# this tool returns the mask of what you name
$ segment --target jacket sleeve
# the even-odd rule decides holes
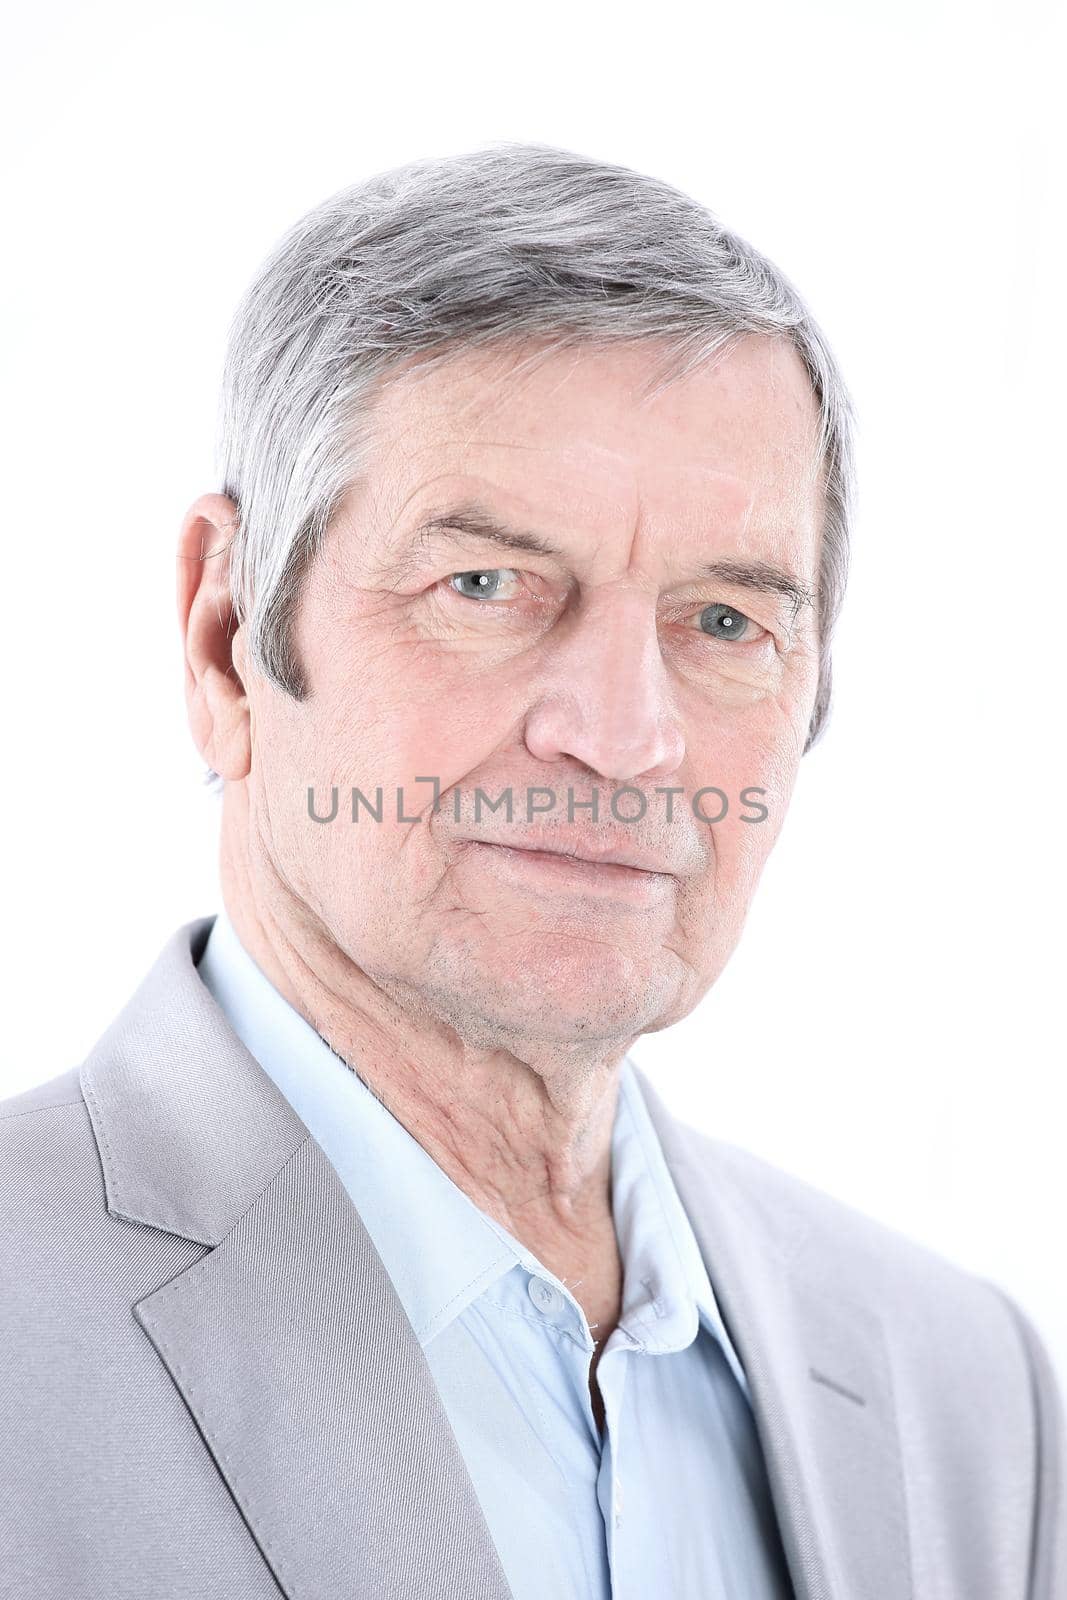
[[[1034,1513],[1029,1581],[1026,1600],[1067,1600],[1067,1428],[1063,1396],[1048,1351],[1029,1317],[1011,1297],[998,1287],[1017,1327],[1028,1365],[1034,1416],[1034,1433],[1036,1450]]]

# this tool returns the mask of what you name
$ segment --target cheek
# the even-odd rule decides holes
[[[469,791],[473,777],[503,748],[519,739],[528,705],[528,687],[509,673],[457,673],[451,661],[421,662],[408,671],[373,742],[373,757],[383,775],[380,780],[395,800],[395,787],[403,785],[405,815],[429,814],[434,792],[434,783],[415,779],[436,780],[438,792],[444,795],[458,786]]]
[[[453,742],[450,708],[436,699],[431,688],[386,674],[367,692],[367,684],[351,692],[342,684],[321,687],[305,705],[299,735],[291,748],[290,769],[325,789],[335,784],[347,793],[355,786],[371,800],[379,787],[395,812],[395,789],[402,784],[406,789],[404,812],[409,815],[432,786],[414,784],[416,775],[434,775],[439,754]]]
[[[403,862],[403,881],[415,896],[432,891],[441,868],[432,840],[434,781],[441,795],[460,785],[493,754],[516,720],[500,683],[482,680],[475,686],[461,687],[440,671],[420,671],[417,665],[405,673],[381,673],[372,696],[349,697],[338,685],[321,686],[296,712],[283,749],[276,750],[263,778],[275,850],[292,868],[315,904],[343,889],[369,895],[400,894],[399,865]],[[313,788],[313,808],[321,823],[309,815],[308,788]],[[360,792],[353,820],[353,787]]]
[[[687,745],[689,784],[694,790],[702,785],[715,785],[727,793],[730,803],[729,821],[742,808],[741,792],[750,789],[764,790],[743,807],[748,812],[761,803],[771,814],[762,828],[780,824],[796,779],[807,724],[796,705],[766,698],[734,715],[718,706],[713,714],[689,718]],[[710,795],[704,808],[713,816],[722,803]]]
[[[726,797],[728,807],[722,819],[696,824],[711,835],[714,859],[714,879],[710,892],[720,907],[733,902],[741,915],[782,827],[799,767],[800,752],[796,718],[772,702],[766,702],[735,722],[718,725],[716,736],[706,739],[690,761],[687,787],[692,795],[703,786],[712,786]],[[724,804],[719,793],[710,792],[698,801],[707,818],[718,819]]]

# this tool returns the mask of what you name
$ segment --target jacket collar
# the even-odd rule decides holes
[[[214,918],[204,916],[175,931],[122,1011],[96,1044],[81,1069],[83,1092],[99,1145],[109,1212],[133,1222],[141,1222],[209,1246],[217,1246],[308,1134],[296,1113],[236,1037],[195,970]]]

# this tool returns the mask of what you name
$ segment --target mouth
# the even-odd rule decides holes
[[[494,867],[528,884],[606,894],[629,899],[652,900],[662,897],[674,882],[671,874],[613,860],[592,860],[568,853],[472,840],[466,846]]]

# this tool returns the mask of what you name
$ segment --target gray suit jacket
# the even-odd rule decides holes
[[[83,1066],[0,1106],[0,1594],[13,1600],[356,1600],[506,1600],[510,1590],[416,1336],[353,1204],[323,1153],[269,1078],[238,1041],[194,969],[212,918],[179,929]],[[1067,1492],[1063,1409],[1046,1353],[1030,1322],[1001,1290],[733,1145],[705,1137],[670,1115],[641,1071],[637,1075],[749,1382],[797,1600],[1066,1600]]]

